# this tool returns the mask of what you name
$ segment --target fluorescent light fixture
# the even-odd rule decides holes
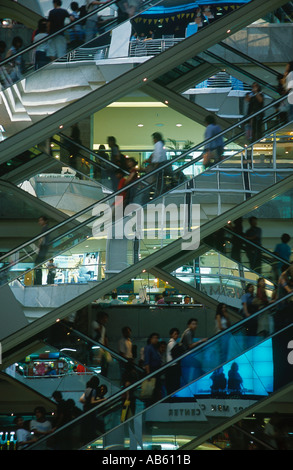
[[[128,102],[124,102],[120,101],[122,102],[114,102],[110,104],[106,107],[111,107],[122,108],[126,107],[130,108],[133,107],[137,107],[142,108],[142,107],[146,108],[151,107],[151,108],[156,107],[168,107],[163,103],[159,102],[147,101],[143,102],[139,101]]]

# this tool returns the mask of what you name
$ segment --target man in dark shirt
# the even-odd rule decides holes
[[[145,348],[144,352],[145,358],[145,369],[147,373],[148,374],[158,369],[159,369],[162,364],[162,362],[160,354],[158,348],[159,336],[157,333],[153,333],[150,337],[149,339],[149,343]]]
[[[254,247],[253,245],[247,244],[246,249],[247,256],[249,260],[250,268],[253,270],[257,270],[258,273],[261,274],[261,248]],[[245,235],[247,239],[256,245],[262,246],[261,245],[262,230],[257,225],[257,217],[249,217],[250,228],[246,231]]]
[[[158,348],[159,338],[158,333],[152,333],[149,338],[148,343],[144,350],[144,360],[145,370],[147,374],[149,374],[160,368],[162,364],[162,359]],[[161,397],[161,390],[162,386],[161,375],[156,375],[156,381],[152,397],[147,403],[149,405],[158,401]]]
[[[250,96],[249,101],[248,114],[250,115],[255,113],[261,110],[264,106],[264,97],[261,91],[261,87],[258,83],[254,82],[252,85],[252,92]],[[263,113],[258,114],[258,115],[251,119],[251,141],[254,142],[262,137],[262,127]]]
[[[55,33],[61,29],[65,26],[65,19],[70,17],[69,12],[62,8],[62,0],[54,0],[53,3],[54,8],[49,12],[48,21],[48,26],[49,34]],[[63,57],[67,51],[67,46],[66,39],[63,32],[48,41],[47,55],[52,60]]]
[[[195,355],[190,355],[186,357],[181,360],[182,380],[182,384],[186,384],[192,381],[202,373],[202,367],[199,352]],[[185,346],[186,350],[191,350],[195,348],[207,340],[207,338],[198,339],[200,340],[195,339],[195,334],[198,324],[198,320],[195,318],[189,318],[187,325],[187,329],[183,333],[181,339],[181,343]]]
[[[35,274],[34,285],[38,285],[42,284],[42,270],[40,266],[46,259],[49,246],[49,236],[45,234],[42,238],[39,239],[38,244],[38,251],[37,255],[35,259],[35,266],[39,266],[39,268],[35,270]],[[41,234],[46,232],[49,228],[48,223],[49,222],[46,216],[40,216],[38,222],[41,227]]]

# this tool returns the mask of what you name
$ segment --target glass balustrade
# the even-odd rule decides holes
[[[291,163],[290,156],[285,149],[286,141],[290,140],[290,134],[284,138],[280,133],[267,138],[266,142],[262,141],[222,161],[220,165],[214,167],[185,182],[156,199],[156,204],[160,202],[166,207],[176,199],[177,209],[180,201],[185,204],[187,195],[191,202],[201,205],[215,203],[219,215],[226,207],[227,201],[231,202],[229,194],[235,194],[235,202],[243,202],[253,195],[291,174]],[[46,255],[47,259],[52,257],[84,242],[93,237],[93,231],[94,223],[99,236],[94,235],[95,239],[103,240],[95,250],[105,252],[106,232],[100,230],[102,226],[97,220],[97,215],[93,211],[97,210],[95,203],[57,226],[50,228],[47,235],[51,238],[50,247]],[[153,226],[150,231],[149,236],[140,241],[140,260],[144,257],[144,250],[148,253],[163,246],[178,237],[179,219],[177,219],[177,226],[168,228],[168,235],[163,229],[164,239],[154,243]],[[20,256],[18,250],[1,259],[2,263],[7,263],[1,271],[12,272],[7,266],[11,267],[18,263],[26,263],[34,259],[38,249],[36,243],[42,237],[38,235],[32,243],[25,246],[24,254]],[[150,178],[148,174],[129,184],[129,188],[140,188],[135,197],[135,203],[143,202],[141,196],[147,194],[146,200],[153,201],[154,195],[149,191],[150,187],[142,186],[144,182],[149,183]],[[116,215],[121,214],[122,205],[114,198],[124,192],[122,189],[100,200],[106,205],[98,207],[98,210],[107,211],[107,217],[112,206]],[[202,156],[188,162],[191,169],[191,177],[195,169],[200,165],[203,170]],[[136,252],[133,248],[133,232],[132,240],[128,240],[132,247],[130,257],[134,257]],[[225,166],[228,162],[234,166],[227,170]],[[125,258],[125,266],[133,263]],[[157,179],[153,183],[157,191]],[[12,255],[16,255],[17,263],[13,259]],[[208,189],[208,200],[205,193]],[[150,203],[145,207],[151,207]],[[115,228],[121,231],[121,227]],[[166,167],[171,164],[167,162]],[[265,148],[264,153],[261,148]],[[172,168],[174,164],[172,159]]]
[[[279,301],[245,320],[240,321],[228,330],[207,340],[195,338],[194,342],[200,341],[194,348],[173,359],[159,370],[155,370],[132,385],[128,386],[90,412],[86,413],[52,435],[33,445],[35,449],[55,448],[70,449],[88,448],[92,445],[96,449],[107,448],[107,445],[120,445],[122,449],[134,449],[131,434],[136,428],[136,449],[146,449],[161,439],[165,442],[179,442],[182,449],[189,448],[207,435],[214,435],[216,428],[239,416],[244,411],[248,413],[255,405],[277,392],[283,386],[291,384],[291,377],[282,375],[278,367],[278,362],[287,359],[287,337],[293,332],[289,316],[291,293]],[[257,326],[265,320],[270,324],[270,330],[265,337],[258,333]],[[125,399],[129,399],[131,406],[129,415],[124,416]],[[156,379],[151,392],[146,391],[147,379]],[[184,408],[182,419],[176,419],[178,407]]]
[[[122,356],[119,351],[115,351],[104,344],[100,343],[98,332],[93,329],[85,334],[75,329],[75,324],[84,329],[84,311],[77,312],[74,324],[69,320],[57,323],[40,334],[44,346],[39,350],[20,358],[17,363],[5,369],[6,372],[20,382],[42,394],[50,399],[55,390],[65,391],[65,396],[74,400],[77,406],[82,410],[83,407],[79,400],[86,387],[87,382],[92,379],[106,387],[107,398],[120,390],[123,376],[128,364],[128,360]],[[135,372],[139,375],[143,374],[142,368],[134,364]]]
[[[128,29],[127,33],[130,39],[133,25],[133,29],[142,29],[142,25],[145,25],[145,19],[139,16],[163,2],[159,1],[138,1],[134,3],[134,8],[123,12],[119,18],[119,11],[124,8],[125,2],[116,2],[112,1],[107,4],[107,10],[117,3],[118,9],[118,15],[103,18],[103,7],[99,7],[96,12],[87,15],[89,21],[93,15],[98,15],[102,23],[99,28],[98,35],[90,41],[86,40],[80,47],[76,47],[77,42],[70,39],[72,34],[84,19],[75,21],[73,25],[66,26],[61,30],[64,34],[68,44],[67,53],[37,70],[34,70],[33,60],[29,55],[28,64],[28,70],[24,71],[23,76],[11,79],[15,83],[2,92],[7,112],[16,119],[23,119],[15,107],[15,93],[19,96],[24,93],[29,94],[31,90],[40,90],[40,82],[48,81],[50,76],[55,76],[54,83],[56,83],[56,74],[63,74],[57,86],[58,91],[61,84],[63,96],[68,95],[68,99],[64,99],[62,103],[55,97],[50,99],[50,103],[46,101],[42,92],[41,102],[46,105],[46,114],[39,114],[38,120],[45,118],[50,107],[50,113],[65,106],[69,103],[86,95],[92,91],[91,83],[96,83],[98,87],[108,82],[103,76],[102,61],[117,60],[117,57],[123,58],[128,57],[129,47],[134,42],[130,40],[125,50],[112,52],[111,43],[115,48],[115,37],[122,37],[117,32],[120,27]],[[24,55],[31,54],[37,46],[33,44],[28,48],[1,62],[1,68],[6,71],[6,67],[17,62],[24,62]],[[238,8],[226,9],[219,7],[221,11],[211,20],[205,20],[206,25],[218,21],[223,17],[233,13]],[[75,71],[74,81],[78,80],[83,85],[83,89],[74,93],[76,88],[71,81],[72,75],[67,74],[73,67]],[[29,127],[32,123],[30,112],[23,103],[22,107],[24,116],[25,126]],[[88,76],[76,69],[76,64],[82,61],[87,61]],[[13,136],[17,131],[15,126],[6,124],[5,134],[6,138]],[[43,46],[48,42],[48,55],[50,48],[50,43],[56,39],[51,34],[49,37],[41,40],[38,45]],[[168,39],[164,40],[163,50],[174,45],[174,40],[168,44]],[[57,88],[46,87],[46,97],[49,97],[50,89],[54,94]],[[124,66],[115,72],[116,78],[125,72]],[[166,16],[165,7],[163,7],[162,17]],[[139,41],[145,45],[151,41]],[[186,15],[185,28],[189,22]],[[184,34],[181,40],[186,38],[185,29]],[[163,31],[158,30],[158,34],[162,35]],[[4,89],[8,85],[3,81]],[[110,52],[105,56],[105,49]],[[150,54],[146,59],[154,56]],[[64,74],[68,76],[64,81]],[[85,25],[85,34],[88,29]],[[8,77],[10,72],[5,72]],[[170,8],[166,8],[167,14]],[[67,86],[63,87],[65,81]],[[92,62],[93,67],[88,63]]]
[[[69,12],[68,22],[62,28],[55,32],[48,35],[45,20],[45,28],[43,28],[44,22],[44,18],[40,23],[39,33],[35,38],[32,44],[25,47],[18,45],[10,56],[0,62],[1,68],[1,83],[4,89],[9,87],[14,83],[26,78],[35,73],[39,69],[47,66],[51,63],[57,61],[67,61],[71,57],[76,55],[80,49],[80,55],[88,55],[88,58],[92,58],[96,55],[99,48],[102,48],[109,38],[102,40],[100,39],[107,33],[118,27],[122,23],[131,19],[146,9],[151,8],[156,5],[162,3],[162,0],[149,0],[143,1],[138,0],[133,3],[131,9],[127,6],[125,2],[109,0],[103,5],[98,6],[90,12],[86,12],[78,19],[74,19],[74,12]],[[53,45],[55,40],[58,35],[63,35],[63,48],[55,51]],[[56,57],[56,52],[60,54],[64,48],[64,54]],[[54,50],[53,54],[50,53]]]

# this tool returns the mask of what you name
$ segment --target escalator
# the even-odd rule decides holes
[[[67,350],[71,359],[75,360],[79,363],[81,362],[86,366],[88,371],[90,371],[91,366],[88,365],[87,358],[91,357],[92,349],[91,345],[94,344],[94,347],[102,347],[99,343],[95,343],[89,338],[73,330],[61,322],[61,327],[59,323],[58,323],[49,330],[37,334],[36,338],[30,338],[26,345],[24,351],[22,348],[22,344],[18,344],[14,352],[13,350],[9,352],[7,357],[4,358],[4,367],[10,364],[9,360],[19,351],[23,351],[23,354],[27,355],[36,339],[36,344],[34,347],[40,349],[43,342],[47,345],[46,349],[54,347],[57,351],[61,349],[65,355]],[[154,274],[161,279],[168,280],[170,284],[176,287],[181,288],[183,292],[188,289],[187,285],[175,279],[175,282],[162,271],[154,269]],[[269,264],[273,262],[280,261],[275,255],[262,248],[261,249],[262,254],[264,254],[263,261]],[[117,377],[119,381],[119,373],[109,377],[109,373],[105,378],[100,376],[101,380],[108,387],[108,391],[110,391],[109,383],[117,382]],[[112,357],[112,361],[119,362],[124,361],[116,353],[106,348]],[[209,243],[212,241],[208,239],[203,241],[207,248]],[[14,358],[19,363],[21,360],[18,353]],[[232,235],[230,231],[226,228],[226,235]],[[81,316],[80,319],[83,323],[87,322],[86,318],[81,319]],[[221,241],[223,237],[220,239],[216,234],[215,238]],[[221,247],[219,242],[216,247]],[[200,297],[197,292],[197,297]],[[111,382],[108,381],[110,377]],[[68,331],[71,333],[68,335]]]
[[[151,84],[144,86],[144,90],[160,101],[163,93],[169,100],[171,107],[179,112],[183,112],[193,119],[195,114],[197,117],[197,121],[204,124],[204,120],[207,115],[207,111],[199,106],[191,103],[173,92],[184,91],[189,86],[205,78],[210,71],[209,67],[213,68],[212,64],[209,65],[205,60],[198,56],[185,62],[159,77]],[[250,76],[243,67],[242,73],[246,74],[245,78],[248,82],[259,79],[259,75],[266,75],[259,81],[266,80],[263,82],[264,88],[268,87],[269,93],[276,97],[277,89],[271,83],[275,81],[277,72],[248,57],[226,44],[222,42],[213,48],[228,49],[232,55],[231,61],[238,57],[250,64],[254,64],[258,72],[258,76]],[[35,164],[44,162],[44,167],[46,167],[46,159],[40,153],[44,149],[44,145],[40,145],[39,148],[33,148],[29,151],[25,152],[1,165],[1,172],[2,178],[8,178],[7,171],[11,171],[17,165],[19,160],[24,162],[27,160],[32,163],[32,152],[34,152],[36,157]],[[218,123],[224,128],[230,125],[229,120],[218,117]],[[222,55],[218,52],[218,57]],[[229,63],[232,67],[234,63]],[[199,71],[203,68],[202,72]],[[161,88],[164,87],[165,91]]]
[[[58,317],[63,318],[97,298],[109,292],[126,281],[142,272],[150,270],[155,267],[162,267],[169,273],[189,260],[191,256],[196,257],[198,251],[182,250],[182,239],[157,241],[144,241],[145,247],[144,253],[141,248],[141,260],[137,262],[131,261],[126,269],[120,269],[118,273],[90,287],[82,294],[54,309],[43,317],[31,323],[27,329],[22,330],[21,334],[28,338],[47,325],[52,324]],[[219,206],[217,189],[215,193],[215,200],[212,195],[210,185],[206,186],[206,178],[212,176],[213,172],[205,172],[197,177],[195,181],[200,181],[203,177],[203,193],[198,192],[201,185],[197,184],[196,196],[198,201],[199,196],[203,197],[205,222],[201,227],[201,238],[206,237],[224,226],[227,222],[227,218],[234,220],[267,201],[273,204],[276,197],[290,190],[292,186],[292,176],[290,176],[290,162],[283,167],[281,161],[278,164],[278,176],[271,174],[272,178],[261,179],[262,186],[258,180],[251,180],[252,197],[248,198],[242,192],[240,199],[235,197],[235,207],[231,202],[231,195],[226,200],[225,193],[221,196],[223,207]],[[4,339],[2,343],[3,351],[8,350],[18,344],[21,332]],[[216,200],[218,208],[218,214],[208,214],[208,207],[214,206]],[[77,230],[73,230],[72,233],[80,232],[82,226],[83,234],[88,221],[81,223]],[[165,196],[165,206],[170,202],[172,191]],[[178,194],[187,195],[185,190],[174,195],[178,203]],[[65,233],[67,239],[72,247],[72,240],[67,238],[69,233]],[[156,243],[160,250],[152,251]],[[210,199],[205,198],[208,191]],[[240,172],[240,182],[242,179],[242,172]],[[56,288],[53,293],[56,299]],[[226,184],[224,179],[221,184]],[[230,192],[234,190],[231,186]],[[200,246],[197,250],[202,250]],[[182,189],[185,187],[183,183]]]
[[[94,340],[86,334],[76,330],[76,325],[83,331],[85,324],[85,310],[78,313],[74,324],[69,321],[61,322],[43,331],[35,338],[30,346],[22,344],[21,349],[26,352],[13,366],[5,360],[4,369],[2,373],[3,380],[8,376],[10,382],[15,382],[17,388],[23,386],[27,393],[31,390],[31,396],[36,394],[48,401],[46,408],[48,412],[54,411],[55,405],[49,401],[56,390],[63,392],[65,397],[72,399],[78,404],[87,382],[93,377],[98,377],[100,385],[106,387],[108,398],[120,390],[122,377],[128,362],[120,353],[99,342],[99,338]],[[143,370],[140,366],[135,364],[134,369],[139,376],[143,375]],[[99,312],[97,307],[93,306],[87,311],[88,319],[91,310]],[[48,371],[55,372],[48,375]],[[104,360],[107,355],[107,361]]]
[[[195,63],[198,65],[202,63],[202,60],[198,59],[200,58],[196,58],[192,61],[194,62],[193,64],[191,60],[189,65],[188,63],[187,66],[188,64],[187,70],[189,70],[189,73],[186,74],[188,75],[192,69],[193,68],[194,68]],[[180,74],[182,74],[182,72],[184,69],[184,73],[186,73],[186,68],[185,71],[183,66],[183,69],[181,67]],[[224,127],[227,127],[227,124],[224,119],[223,122]],[[194,114],[194,109],[190,109],[190,110],[191,116],[193,112]],[[20,158],[25,159],[25,155],[22,154]],[[173,106],[175,102],[176,101],[173,96]],[[159,90],[155,90],[156,96]],[[206,114],[205,112],[203,115],[203,119]],[[174,73],[172,76],[174,80]],[[200,114],[201,113],[197,113],[199,117]],[[177,77],[180,79],[180,76]],[[160,93],[162,92],[159,89]],[[180,105],[181,107],[182,109],[182,105]],[[41,160],[41,158],[38,159]],[[191,70],[190,68],[191,65]],[[176,73],[175,76],[176,78]],[[175,81],[176,83],[176,80]],[[221,122],[221,119],[220,120]],[[11,163],[11,160],[10,161]]]
[[[287,346],[292,333],[292,325],[289,314],[291,293],[272,305],[237,323],[226,331],[216,335],[175,359],[148,375],[148,379],[156,378],[156,384],[165,385],[165,393],[149,401],[143,398],[141,391],[144,377],[115,394],[104,403],[84,414],[48,437],[34,444],[32,449],[43,450],[47,448],[78,449],[88,448],[92,445],[96,450],[105,449],[109,446],[118,446],[122,449],[149,449],[151,443],[177,441],[177,448],[184,450],[193,449],[220,430],[238,421],[242,416],[260,408],[268,400],[272,400],[292,385],[292,372],[288,373]],[[136,403],[132,416],[121,424],[121,412],[126,392],[130,392],[131,400]],[[216,385],[215,374],[223,370],[227,376],[232,364],[236,372],[233,383],[231,373],[229,382],[225,387]],[[256,324],[263,320],[270,321],[270,333],[265,337],[254,333]],[[182,421],[165,410],[176,410],[178,404],[183,410]],[[173,367],[178,367],[180,360],[180,383],[169,382],[170,378],[176,378]],[[134,447],[132,432],[135,432],[136,446]],[[211,380],[215,384],[211,390]],[[267,362],[264,369],[264,356]],[[216,408],[221,402],[223,407]],[[98,415],[97,421],[92,417]]]
[[[247,239],[244,233],[241,235],[231,231],[229,225],[224,227],[201,241],[201,249],[203,253],[214,252],[228,259],[238,266],[237,270],[242,272],[249,271],[250,275],[253,273],[258,277],[262,276],[271,286],[272,288],[277,286],[279,278],[282,272],[290,266],[290,257],[285,258],[274,252],[262,246]],[[280,236],[279,251],[290,253],[289,244],[286,250],[286,243],[282,241]],[[192,264],[193,260],[191,257],[188,263]],[[262,224],[262,219],[259,219],[258,224]],[[188,273],[185,275],[188,277]],[[276,242],[276,247],[278,246]]]
[[[1,164],[2,179],[8,179],[15,178],[16,182],[20,181],[21,175],[34,174],[36,164],[34,160],[39,158],[44,161],[44,169],[61,174],[67,166],[73,170],[72,181],[76,177],[92,185],[94,194],[72,209],[67,208],[65,201],[66,195],[61,188],[59,195],[52,199],[53,206],[57,208],[63,199],[63,204],[62,208],[64,212],[68,211],[76,214],[76,218],[86,213],[88,217],[96,202],[102,201],[106,193],[103,188],[110,194],[111,177],[119,167],[96,153],[89,150],[85,147],[76,144],[67,136],[60,134],[51,138],[51,145],[56,144],[58,150],[58,162],[51,154],[52,148],[43,150],[35,148],[30,159],[29,157],[27,170],[22,170],[21,159],[12,160],[11,165]],[[174,190],[177,185],[181,193],[182,189],[179,188],[180,182],[193,177],[202,169],[200,165],[201,157],[193,158],[199,153],[194,153],[191,161],[189,152],[183,152],[171,161],[167,163],[164,171],[167,183],[166,191]],[[243,144],[246,140],[243,136],[243,126],[248,118],[230,127],[223,135],[228,154],[229,144],[243,139]],[[264,109],[264,134],[279,127],[278,113],[275,113],[275,102]],[[144,195],[143,190],[149,190],[150,180],[145,173],[136,186],[140,188],[142,199]],[[196,152],[205,146],[204,142],[190,150]],[[71,173],[67,176],[65,184],[65,191],[69,186]],[[230,163],[234,165],[233,160],[226,158],[226,164]],[[193,183],[189,183],[189,190],[194,191]],[[113,195],[104,201],[114,200]],[[246,174],[242,164],[243,175],[245,179]],[[11,166],[13,169],[12,174],[9,178]],[[73,146],[75,155],[72,159]],[[123,173],[130,173],[127,168]],[[11,255],[7,253],[7,258]],[[56,253],[52,252],[53,257]],[[26,166],[26,159],[24,165]]]
[[[242,262],[232,258],[230,249],[225,249],[225,245],[229,246],[229,237],[223,246],[219,246],[222,239],[222,233],[218,244],[210,243],[211,236],[202,241],[201,252],[195,259],[192,255],[187,263],[167,270],[162,267],[153,267],[148,271],[150,275],[167,283],[181,292],[187,290],[190,296],[198,300],[215,311],[219,303],[225,303],[231,311],[236,310],[235,314],[240,311],[242,294],[247,290],[248,285],[253,285],[255,295],[259,296],[259,305],[266,305],[275,296],[281,269],[280,266],[288,266],[288,261],[283,260],[268,250],[251,243],[246,240],[240,241],[246,246],[242,253],[243,258]],[[246,253],[252,248],[256,260],[258,255],[261,260],[261,266],[251,268]],[[214,235],[219,236],[225,229],[221,229]],[[216,302],[212,306],[212,299]]]
[[[163,268],[155,266],[149,269],[149,273],[162,280],[180,292],[187,293],[197,300],[196,304],[201,301],[203,305],[191,305],[187,306],[190,311],[189,316],[193,314],[192,310],[204,306],[215,311],[219,302],[223,302],[223,299],[219,300],[213,299],[211,295],[204,291],[198,283],[199,273],[196,271],[193,277],[186,270],[186,275],[179,270],[175,270],[171,273]],[[49,339],[45,340],[47,334],[47,330],[36,335],[24,341],[27,351],[19,354],[29,355],[31,345],[34,343],[35,339],[42,342],[47,342],[48,347],[52,346],[57,348],[62,346],[62,351],[66,346],[67,340],[69,341],[68,350],[73,351],[71,347],[74,342],[74,348],[79,343],[75,359],[81,361],[88,366],[91,364],[80,358],[85,357],[90,347],[82,346],[85,342],[80,332],[74,332],[79,335],[77,340],[73,341],[74,333],[69,339],[64,332],[63,336],[58,333],[59,329],[59,321],[52,327]],[[264,288],[264,294],[266,298],[262,298],[262,302],[258,306],[266,306],[274,297],[276,287],[277,289],[279,274],[272,280],[270,271],[266,276],[262,274],[260,268],[255,267],[253,271],[245,260],[241,264],[238,260],[233,269],[243,270],[243,282],[241,291],[244,291],[249,282],[255,285],[255,293],[257,281],[261,276],[265,281]],[[99,302],[94,302],[90,307],[87,302],[82,309],[76,313],[76,319],[68,324],[88,335],[92,336],[90,325],[92,320],[95,316],[95,311],[99,312],[112,304],[105,304],[103,308],[103,300]],[[241,242],[246,244],[246,251],[249,245],[260,253],[258,257],[262,260],[262,268],[274,266],[273,274],[277,271],[278,266],[280,262],[284,267],[282,258],[273,253],[246,240],[239,237]],[[207,237],[203,242],[199,251],[206,254],[209,249],[216,253],[221,253],[221,249],[229,261],[229,265],[233,265],[233,260],[221,244],[223,240],[223,234],[220,238],[216,232],[215,237]],[[145,311],[144,315],[150,316],[152,309],[156,310],[156,306],[149,306],[138,305],[136,311],[134,306],[128,307],[126,305],[121,307],[131,308],[133,311],[133,320],[140,311]],[[241,308],[241,303],[239,298],[239,303],[230,310],[231,320],[238,321],[240,317],[239,312]],[[16,352],[13,349],[3,356],[3,364],[7,367],[9,362]],[[172,306],[162,305],[162,309],[167,308],[169,309],[184,308],[176,305]],[[135,334],[137,340],[141,341],[141,331],[139,328]],[[110,355],[117,359],[118,351],[109,350]],[[214,249],[214,243],[210,243],[212,238],[212,242],[219,239],[216,249]],[[112,321],[112,332],[118,341],[117,331],[115,336],[113,329],[113,318]],[[68,327],[66,321],[62,328],[67,331]],[[63,338],[63,343],[58,344],[59,336]],[[90,344],[92,341],[89,337],[85,340]],[[149,334],[149,328],[146,328],[145,335]],[[192,260],[192,253],[189,259],[189,266]],[[211,274],[206,273],[204,277],[208,278]],[[229,308],[229,299],[226,299],[226,303]],[[219,231],[225,232],[225,227]],[[210,335],[211,327],[207,329]],[[55,296],[58,294],[55,288]],[[20,361],[19,357],[14,359]],[[230,230],[227,231],[230,236]],[[16,347],[19,348],[19,342]],[[55,328],[57,333],[54,334]],[[213,248],[209,247],[209,243]],[[111,314],[111,310],[107,311]],[[284,271],[285,267],[281,270]]]
[[[179,192],[183,194],[183,201],[185,197],[181,190],[186,187],[190,193],[200,190],[205,187],[193,182],[193,176],[197,174],[199,170],[202,171],[202,167],[198,166],[202,160],[202,156],[198,157],[194,160],[194,155],[192,160],[190,159],[189,152],[185,152],[166,164],[166,176],[170,178],[170,173],[169,169],[172,165],[172,171],[171,186],[167,187],[168,192],[172,191],[175,197],[177,196],[174,192],[176,185]],[[114,199],[115,194],[107,197],[103,199],[103,194],[101,191],[100,196],[96,192],[94,199],[94,203],[82,208],[82,210],[76,212],[76,215],[71,217],[68,223],[78,221],[80,216],[84,218],[84,214],[91,219],[92,215],[91,212],[94,208],[97,201],[102,201],[102,203],[109,201],[110,205]],[[106,165],[106,169],[112,166],[115,170],[115,166],[99,157],[97,162],[88,159],[88,154],[91,155],[92,153],[83,148],[81,153],[77,153],[77,157],[79,161],[85,158],[90,166],[90,172],[95,173],[95,165],[101,165],[101,162]],[[249,178],[249,169],[246,174],[243,164],[240,152],[235,158],[238,166],[240,165],[242,175],[240,181],[244,191],[249,191],[249,180],[245,181],[247,176],[248,180]],[[145,189],[149,189],[149,179],[147,174],[138,181],[133,183],[133,186],[139,187],[142,195],[145,193]],[[231,138],[232,141],[237,135],[238,129],[238,125],[231,127],[228,132],[222,134],[227,138],[226,143],[229,142],[230,135],[234,137]],[[32,259],[35,251],[34,243],[31,244],[32,251],[31,255],[28,255],[29,246],[27,243],[25,250],[26,254],[24,258],[20,255],[20,259],[24,264],[25,260]],[[55,167],[62,168],[63,164],[67,164],[71,154],[65,147],[66,154],[64,156],[65,160],[60,162],[55,162]],[[58,225],[50,229],[54,237],[56,233],[64,233],[65,235],[64,229],[66,232],[66,224],[61,224],[61,232],[59,230]],[[186,168],[188,169],[187,182],[180,185],[180,181]],[[211,176],[201,174],[201,181],[211,180]],[[234,159],[228,158],[225,162],[230,164],[235,167]],[[3,262],[6,262],[13,253],[7,253],[6,257],[2,257]],[[275,121],[272,120],[270,124],[272,129],[277,125],[277,121],[274,126]],[[53,250],[50,256],[55,256],[59,251]],[[195,150],[202,148],[204,143],[195,147]],[[87,235],[84,233],[81,240],[86,240]],[[101,178],[102,170],[103,169],[99,168],[99,178]],[[267,110],[275,109],[273,105],[270,105]],[[269,181],[272,183],[276,181],[276,177],[274,175],[274,179]],[[62,146],[62,143],[53,139],[57,143]],[[147,183],[146,188],[140,186],[146,183]],[[283,147],[280,143],[278,147]],[[281,163],[280,170],[282,167],[283,163]],[[101,179],[97,181],[100,184]],[[15,253],[20,250],[16,249]],[[275,162],[272,166],[276,166]],[[286,169],[287,164],[286,162],[285,167]],[[186,178],[185,174],[183,180]],[[61,252],[62,248],[58,250]],[[154,180],[154,186],[156,183]],[[239,134],[241,135],[241,130]]]
[[[159,83],[160,82],[172,90],[179,92],[184,92],[191,86],[197,85],[205,80],[207,76],[212,76],[215,72],[223,69],[223,65],[225,65],[225,70],[229,70],[231,74],[246,84],[251,84],[253,80],[259,82],[264,88],[269,95],[276,96],[277,88],[277,78],[279,74],[276,70],[266,65],[236,49],[224,41],[220,41],[218,44],[201,53],[185,64],[186,69],[178,67],[156,80]],[[209,61],[209,53],[211,53],[211,57],[217,56],[217,60]],[[253,70],[250,76],[249,69]],[[223,57],[224,62],[220,63]]]
[[[244,5],[235,11],[211,24],[197,33],[196,37],[191,36],[170,49],[142,64],[134,69],[103,86],[91,92],[76,102],[69,104],[52,115],[45,118],[26,129],[22,130],[18,135],[13,135],[1,143],[1,162],[5,161],[20,153],[24,147],[28,148],[38,142],[43,141],[57,131],[60,125],[65,127],[86,117],[92,112],[102,108],[114,100],[125,95],[130,90],[138,88],[143,84],[145,79],[149,81],[154,79],[167,69],[174,66],[189,58],[190,54],[193,56],[223,38],[227,35],[227,25],[232,30],[240,29],[250,22],[257,16],[261,16],[265,13],[263,5],[257,0],[253,0],[253,10],[250,4]],[[275,4],[266,3],[265,9],[269,10],[277,6],[275,2],[271,2]]]
[[[250,85],[254,82],[257,82],[262,88],[263,92],[264,92],[273,98],[279,97],[278,85],[277,80],[279,73],[268,67],[266,67],[261,64],[257,64],[257,61],[251,60],[243,54],[238,54],[238,51],[232,48],[228,47],[225,43],[221,42],[220,44],[202,53],[202,57],[206,57],[207,62],[212,64],[215,63],[220,63],[225,70],[236,78]],[[228,61],[224,56],[223,50],[229,50],[230,55]],[[252,64],[257,68],[253,72],[253,73],[247,70]],[[236,64],[238,63],[240,58],[244,60],[244,64],[240,66]]]
[[[245,89],[247,94],[250,86],[255,82],[260,85],[264,94],[266,104],[280,96],[280,90],[278,86],[279,73],[273,69],[258,62],[224,43],[224,41],[208,49],[177,67],[165,73],[149,84],[145,85],[144,89],[149,95],[159,100],[162,95],[168,100],[171,107],[181,113],[185,107],[187,116],[193,119],[196,115],[196,121],[204,125],[208,110],[212,109],[217,115],[217,123],[225,129],[238,115],[239,119],[246,114]],[[193,94],[192,88],[203,83],[209,77],[209,81],[216,80],[217,73],[230,74],[232,78],[230,84],[226,82],[226,87],[231,86],[231,92],[224,89],[221,98],[208,97],[205,93]],[[233,79],[239,81],[238,85],[233,85]]]

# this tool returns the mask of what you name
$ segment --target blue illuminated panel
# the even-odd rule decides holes
[[[273,359],[272,340],[269,339],[246,353],[240,356],[235,360],[224,365],[221,371],[222,375],[218,376],[220,386],[216,385],[217,381],[213,381],[213,373],[209,374],[197,381],[187,386],[173,396],[175,397],[188,398],[196,396],[209,395],[235,396],[265,396],[272,392],[274,387],[274,368]],[[182,364],[182,375],[186,378],[191,375],[192,362]],[[241,385],[233,387],[232,381],[229,381],[229,374],[231,370],[232,364],[236,374],[236,382]],[[213,382],[215,385],[215,390],[211,389]]]

